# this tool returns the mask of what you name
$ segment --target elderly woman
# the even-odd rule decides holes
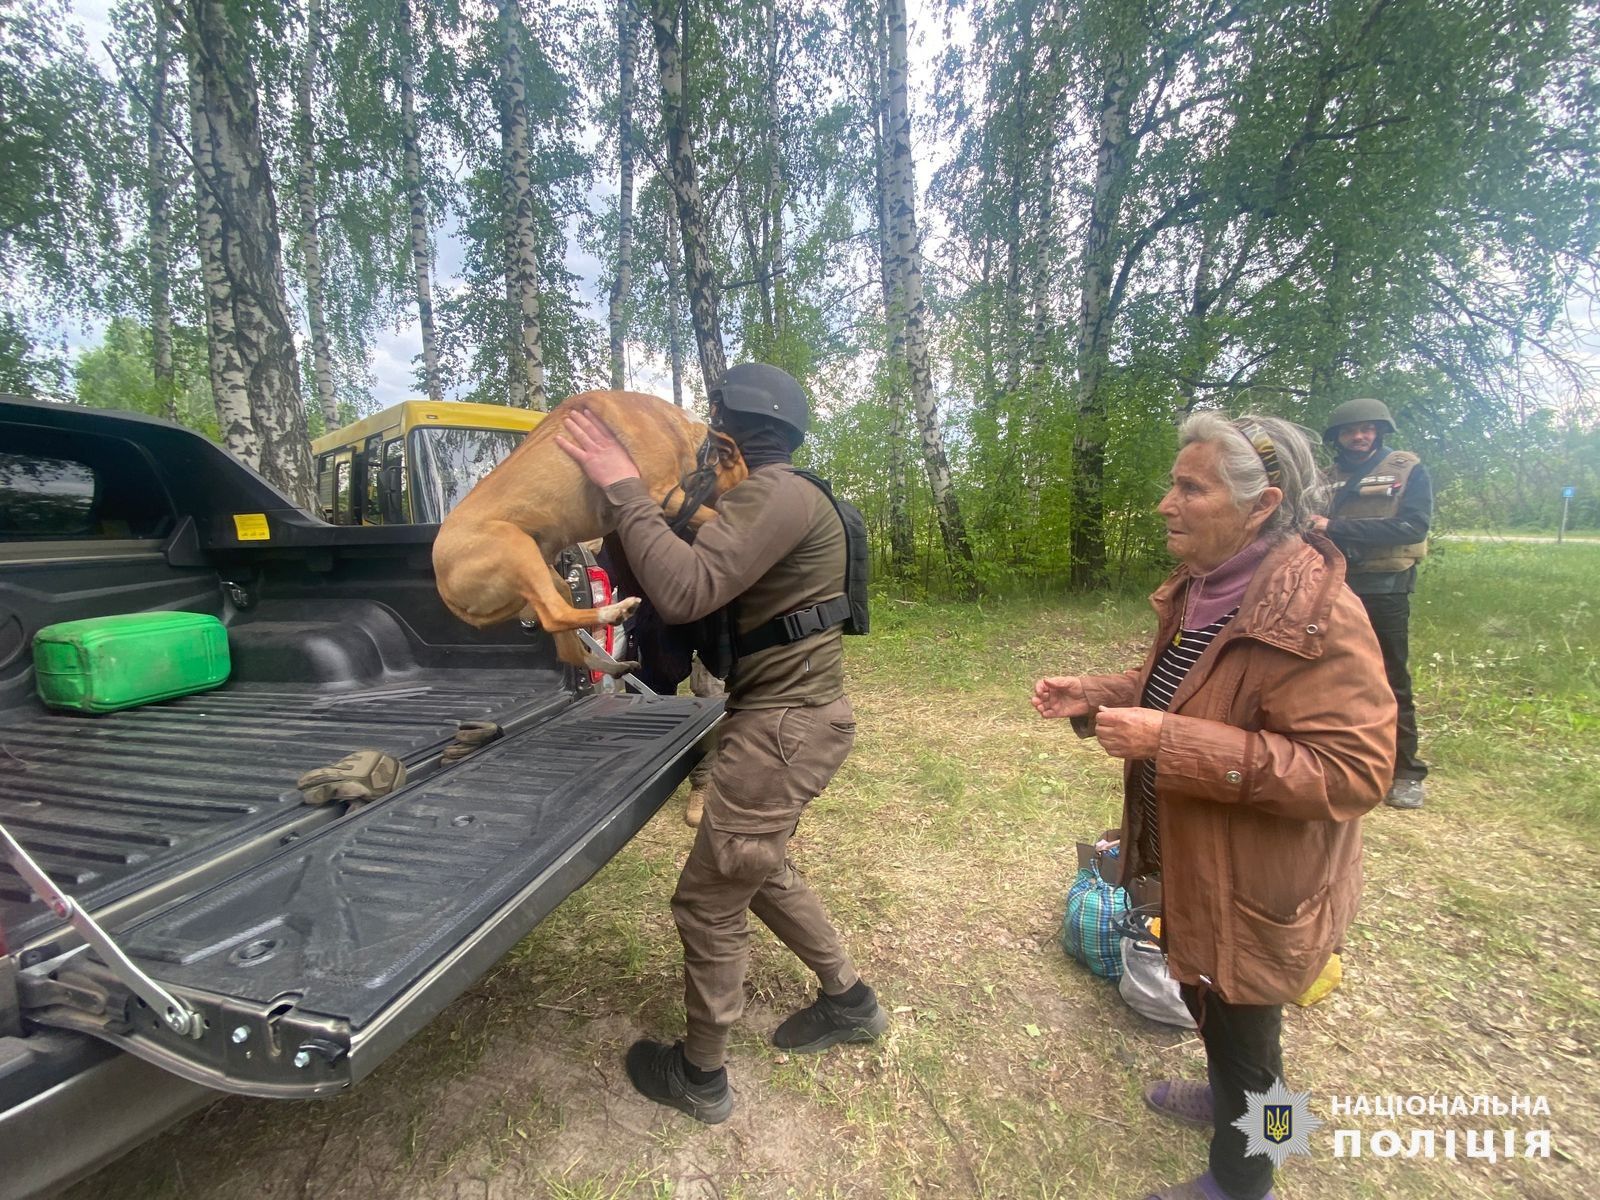
[[[1105,752],[1126,762],[1122,845],[1124,879],[1159,881],[1168,966],[1200,1028],[1210,1082],[1160,1081],[1145,1098],[1159,1113],[1213,1128],[1208,1173],[1157,1194],[1160,1200],[1256,1200],[1271,1195],[1273,1164],[1256,1129],[1256,1155],[1235,1122],[1247,1113],[1246,1092],[1265,1092],[1282,1077],[1281,1005],[1302,993],[1326,965],[1355,913],[1361,882],[1361,816],[1383,800],[1394,767],[1396,710],[1377,643],[1359,600],[1345,587],[1345,562],[1329,542],[1308,529],[1321,491],[1309,441],[1295,426],[1278,419],[1201,413],[1184,424],[1169,489],[1159,506],[1179,568],[1152,596],[1159,631],[1143,666],[1115,676],[1058,676],[1037,681],[1031,703],[1046,718],[1093,715],[1095,735]]]

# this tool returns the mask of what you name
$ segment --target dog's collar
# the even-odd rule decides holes
[[[683,492],[683,503],[678,512],[667,524],[674,533],[681,536],[699,509],[709,498],[716,485],[717,471],[717,445],[714,432],[709,430],[697,452],[696,468],[680,479],[676,487],[668,492],[662,503],[663,511],[667,508],[675,491]]]

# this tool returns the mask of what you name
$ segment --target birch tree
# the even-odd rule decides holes
[[[907,90],[907,18],[904,0],[885,0],[888,52],[886,83],[887,92],[889,161],[885,176],[895,305],[892,323],[903,324],[907,372],[926,471],[947,557],[957,572],[969,578],[974,559],[955,492],[939,420],[928,347],[926,303],[923,296],[921,243],[917,224],[911,118]]]
[[[632,268],[634,212],[633,112],[636,24],[632,0],[616,0],[616,29],[618,52],[618,117],[617,124],[619,171],[617,266],[610,293],[609,314],[610,348],[610,386],[617,391],[625,387],[625,346],[627,335],[627,308],[632,285]]]
[[[423,377],[429,399],[437,403],[443,398],[432,286],[433,257],[429,234],[430,222],[423,173],[421,139],[416,110],[417,40],[410,0],[397,0],[399,19],[398,23],[399,83],[404,180],[409,204],[409,237],[413,287],[416,300],[423,355]]]
[[[184,33],[189,61],[191,125],[196,167],[199,238],[207,311],[212,383],[224,445],[308,510],[315,505],[314,484],[294,341],[282,273],[282,255],[273,185],[262,145],[256,74],[245,48],[254,32],[234,23],[242,18],[219,0],[188,0]]]
[[[155,32],[150,75],[150,108],[148,113],[146,194],[148,210],[149,268],[149,308],[152,343],[152,376],[163,415],[177,421],[179,413],[173,350],[172,313],[170,186],[167,152],[169,137],[169,86],[172,63],[172,19],[165,0],[153,0],[151,12]]]
[[[704,384],[709,393],[726,372],[726,361],[720,317],[719,287],[707,240],[708,224],[696,173],[695,159],[684,100],[685,80],[678,26],[679,5],[673,0],[653,0],[650,16],[657,54],[661,96],[661,116],[666,142],[668,173],[675,199],[683,249],[685,282]]]
[[[681,408],[684,404],[683,375],[684,367],[680,318],[683,303],[681,281],[680,248],[675,216],[676,200],[670,191],[665,195],[662,212],[665,251],[664,262],[669,359],[674,404]]]
[[[502,143],[508,182],[513,239],[507,279],[515,281],[517,307],[520,315],[519,338],[526,406],[541,411],[548,409],[540,311],[538,241],[534,218],[533,175],[530,144],[526,65],[523,46],[524,26],[517,0],[497,0],[502,42]]]
[[[907,481],[905,320],[899,299],[889,213],[891,168],[888,75],[889,52],[885,5],[874,6],[870,11],[870,21],[858,36],[863,45],[857,52],[864,62],[871,131],[874,191],[872,199],[879,287],[885,326],[884,395],[888,410],[888,520],[890,539],[889,566],[894,574],[909,572],[914,556],[913,529],[908,506]]]
[[[785,57],[781,52],[782,35],[778,0],[767,0],[765,15],[764,107],[766,118],[765,156],[767,169],[765,215],[766,242],[764,264],[771,286],[771,330],[773,343],[782,350],[787,330],[787,293],[785,239],[785,177],[783,152],[784,108],[780,99],[780,85]]]
[[[323,272],[319,230],[316,144],[313,99],[322,29],[322,0],[307,0],[305,45],[297,74],[296,95],[295,141],[298,160],[297,193],[300,212],[300,250],[312,347],[314,388],[325,430],[331,431],[339,425],[334,383],[334,374],[325,310]]]

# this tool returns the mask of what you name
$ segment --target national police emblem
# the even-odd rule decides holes
[[[1266,1092],[1246,1092],[1247,1112],[1232,1123],[1247,1139],[1246,1156],[1266,1155],[1280,1168],[1286,1158],[1294,1154],[1310,1154],[1310,1135],[1325,1123],[1310,1111],[1309,1093],[1291,1093],[1280,1080],[1276,1080]]]

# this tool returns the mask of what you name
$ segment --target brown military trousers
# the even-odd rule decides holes
[[[786,856],[787,844],[806,805],[824,789],[851,750],[856,724],[847,698],[823,706],[735,710],[721,724],[701,823],[671,903],[685,954],[686,1058],[702,1069],[715,1069],[724,1062],[730,1029],[742,1014],[749,939],[747,912],[752,912],[818,976],[825,991],[835,994],[851,987],[859,977],[821,902]]]

